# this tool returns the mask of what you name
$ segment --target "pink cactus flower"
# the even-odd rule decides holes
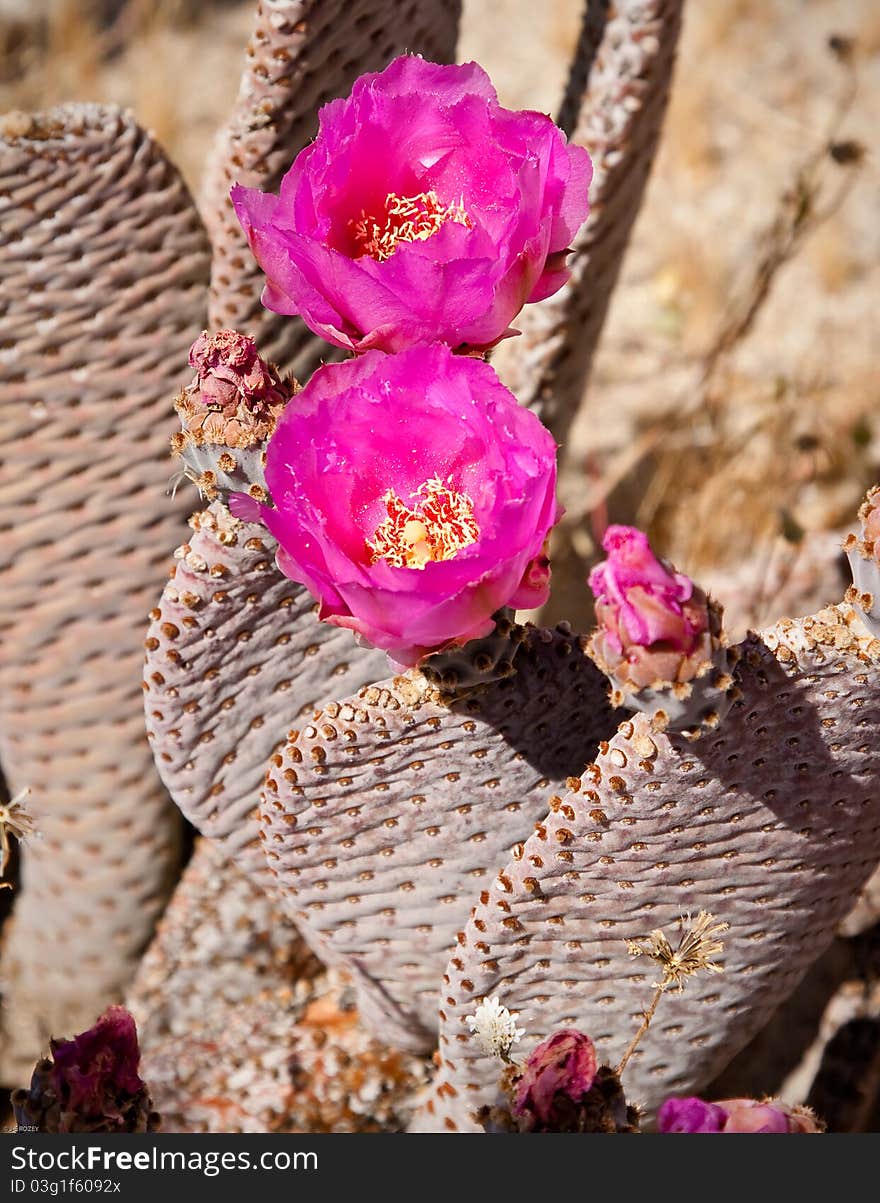
[[[655,556],[644,533],[632,527],[613,525],[607,528],[602,544],[609,557],[593,568],[588,582],[596,597],[596,616],[598,628],[591,641],[591,653],[602,667],[639,689],[659,681],[676,682],[691,680],[713,654],[712,636],[720,631],[720,615],[713,612],[705,594],[686,576],[677,572]]]
[[[140,1057],[135,1021],[129,1012],[121,1006],[110,1006],[93,1027],[70,1040],[51,1042],[52,1061],[51,1082],[62,1113],[71,1115],[79,1124],[102,1117],[108,1120],[120,1118],[127,1103],[145,1089],[138,1072]]]
[[[603,547],[608,554],[607,560],[594,567],[588,581],[604,614],[609,616],[607,639],[619,653],[630,643],[645,647],[663,642],[679,652],[688,653],[707,626],[705,614],[688,612],[685,606],[695,592],[693,582],[683,574],[672,571],[656,558],[644,533],[632,527],[612,525],[605,532]]]
[[[431,652],[489,634],[494,626],[492,615],[502,607],[530,608],[547,600],[547,572],[541,565],[545,539],[556,518],[554,441],[535,416],[521,407],[485,362],[454,355],[445,345],[417,346],[392,357],[372,351],[357,359],[319,368],[303,391],[289,403],[267,448],[266,480],[275,508],[260,506],[240,494],[231,499],[234,514],[262,521],[279,542],[278,563],[282,571],[307,587],[320,602],[320,616],[329,623],[354,630],[364,641],[387,650],[397,664],[412,665]]]
[[[597,1066],[595,1047],[589,1037],[573,1029],[564,1029],[557,1032],[536,1047],[528,1057],[518,1081],[512,1111],[517,1116],[527,1115],[534,1121],[535,1130],[556,1131],[563,1130],[565,1116],[572,1110],[570,1104],[578,1104],[590,1090],[596,1078]]]
[[[276,196],[235,185],[232,202],[252,249],[267,278],[262,304],[279,313],[300,315],[311,330],[333,344],[360,352],[372,348],[396,351],[420,341],[442,341],[454,347],[486,348],[511,332],[509,326],[524,304],[556,293],[568,277],[565,252],[586,217],[592,166],[586,150],[567,144],[564,135],[545,114],[503,109],[487,74],[475,63],[446,67],[412,56],[401,56],[380,73],[361,76],[348,98],[335,100],[320,110],[318,137],[296,157]]]
[[[805,1108],[791,1107],[779,1101],[765,1100],[761,1101],[741,1098],[708,1103],[696,1097],[686,1098],[670,1098],[663,1103],[658,1113],[658,1128],[661,1133],[706,1133],[795,1134],[818,1133],[823,1130],[815,1116]]]
[[[240,405],[254,415],[261,416],[281,400],[280,383],[273,371],[260,357],[253,339],[233,330],[221,330],[212,335],[204,330],[190,348],[189,363],[197,372],[201,402],[211,409],[228,414],[234,413]]]
[[[723,1108],[716,1104],[706,1102],[698,1097],[668,1098],[661,1106],[658,1113],[658,1130],[662,1133],[720,1133],[723,1129],[726,1118]]]

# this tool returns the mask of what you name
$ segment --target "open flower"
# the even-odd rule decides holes
[[[635,528],[612,524],[606,531],[602,544],[609,557],[592,570],[588,582],[595,595],[598,629],[591,640],[591,653],[601,666],[635,688],[647,687],[659,681],[676,683],[692,679],[713,654],[712,636],[720,629],[720,619],[716,619],[705,594],[688,578],[654,556],[646,535]]]
[[[275,507],[259,506],[246,497],[233,497],[232,508],[238,517],[261,519],[279,542],[278,563],[283,573],[306,586],[319,601],[321,619],[354,630],[367,642],[386,650],[398,664],[413,665],[429,653],[491,633],[494,613],[503,607],[530,608],[547,600],[547,572],[534,568],[556,516],[554,441],[536,417],[520,406],[486,363],[453,354],[445,345],[417,346],[393,357],[374,351],[352,361],[324,366],[286,407],[267,448],[266,481]]]
[[[741,1098],[709,1103],[695,1097],[666,1099],[658,1113],[658,1129],[661,1133],[784,1134],[813,1134],[823,1132],[823,1127],[810,1110],[803,1107],[792,1107],[778,1100],[757,1100]]]
[[[568,145],[562,132],[544,114],[502,108],[488,76],[476,63],[446,66],[403,55],[382,72],[361,76],[348,98],[335,100],[320,110],[318,137],[296,157],[276,196],[235,185],[232,202],[254,253],[267,277],[262,303],[275,312],[300,315],[312,331],[336,345],[361,352],[372,347],[394,352],[419,341],[442,341],[454,347],[486,347],[504,337],[523,304],[554,294],[568,277],[565,253],[587,214],[592,165],[585,149]]]

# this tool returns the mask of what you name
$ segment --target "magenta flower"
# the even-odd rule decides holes
[[[585,149],[567,144],[563,134],[545,114],[503,109],[487,74],[475,63],[446,67],[403,55],[381,73],[361,76],[346,99],[335,100],[321,109],[317,139],[298,155],[275,196],[236,185],[232,190],[233,205],[267,281],[262,303],[279,314],[299,314],[312,331],[336,345],[357,351],[376,348],[394,352],[420,341],[442,341],[454,347],[485,348],[501,339],[525,302],[541,300],[558,290],[568,277],[564,256],[586,216],[592,165]]]
[[[669,1098],[661,1106],[658,1113],[658,1129],[660,1133],[717,1133],[722,1132],[726,1118],[723,1108],[716,1104],[706,1102],[697,1097]]]
[[[118,1096],[134,1096],[144,1087],[138,1073],[140,1057],[135,1023],[130,1013],[121,1006],[110,1006],[93,1027],[70,1040],[52,1042],[53,1082],[57,1096],[64,1108],[81,1116],[103,1114],[116,1108]]]
[[[430,652],[488,634],[494,627],[492,615],[502,607],[530,608],[547,600],[547,571],[540,567],[545,540],[556,517],[554,441],[534,415],[520,407],[486,363],[453,354],[445,345],[417,346],[393,357],[377,352],[319,369],[302,392],[287,405],[267,448],[266,480],[275,508],[260,506],[239,494],[231,504],[237,516],[261,519],[279,542],[278,563],[283,573],[306,586],[320,602],[320,616],[329,623],[354,630],[366,641],[387,651],[397,663],[413,665]]]
[[[602,544],[609,558],[593,568],[588,582],[596,597],[597,631],[591,642],[591,653],[607,672],[619,675],[635,688],[647,687],[658,681],[677,682],[690,680],[713,654],[712,636],[721,626],[711,611],[705,594],[687,577],[656,558],[645,535],[635,528],[613,525],[607,528]]]
[[[646,647],[659,642],[667,643],[675,650],[686,653],[693,648],[695,637],[706,628],[705,617],[686,613],[684,606],[694,592],[693,582],[682,574],[672,571],[654,556],[647,537],[636,528],[613,525],[606,530],[602,544],[609,558],[593,568],[588,581],[599,605],[614,618],[608,625],[608,642],[620,653],[629,643]]]
[[[661,1133],[786,1134],[820,1133],[823,1128],[807,1108],[791,1107],[781,1102],[768,1100],[760,1101],[744,1098],[726,1100],[716,1103],[708,1103],[696,1097],[682,1098],[670,1098],[663,1103],[658,1113],[658,1128]]]
[[[590,1090],[596,1078],[597,1066],[595,1047],[589,1037],[573,1029],[565,1029],[555,1033],[536,1047],[528,1057],[518,1081],[512,1110],[514,1115],[531,1117],[535,1130],[560,1131],[564,1125],[564,1118],[572,1111],[571,1104],[578,1104]]]

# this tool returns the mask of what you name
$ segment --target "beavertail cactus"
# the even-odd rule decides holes
[[[120,992],[132,973],[177,872],[179,822],[155,773],[144,734],[136,679],[143,622],[180,519],[181,505],[169,503],[167,445],[174,424],[167,400],[178,388],[188,346],[202,322],[209,263],[205,234],[183,182],[155,143],[130,118],[116,109],[73,105],[35,117],[12,115],[0,123],[0,284],[4,350],[0,359],[0,438],[8,450],[0,474],[0,581],[0,761],[11,791],[30,787],[30,807],[43,839],[25,846],[13,919],[4,937],[3,1077],[19,1082],[51,1034],[83,1027]]]
[[[303,377],[330,351],[326,343],[315,337],[301,321],[269,312],[259,303],[264,280],[233,211],[229,196],[232,184],[275,191],[294,156],[314,138],[319,107],[347,93],[358,76],[367,71],[383,69],[397,55],[406,51],[445,63],[454,57],[462,0],[348,0],[259,0],[239,96],[227,127],[218,138],[207,168],[202,204],[214,251],[211,281],[210,321],[213,328],[236,327],[254,334],[262,353]]]
[[[112,1006],[104,1013],[93,1027],[70,1040],[51,1040],[51,1057],[41,1060],[35,1068],[29,1089],[15,1091],[11,1099],[19,1127],[46,1133],[142,1133],[156,1130],[159,1116],[153,1110],[149,1090],[139,1075],[140,1053],[135,1023],[130,1013],[120,1006]]]
[[[626,1033],[619,1019],[645,1006],[649,979],[641,962],[628,960],[626,943],[652,927],[665,928],[690,909],[694,898],[712,897],[717,916],[729,924],[721,974],[691,985],[682,996],[666,996],[662,1016],[623,1074],[628,1096],[650,1112],[670,1090],[701,1087],[762,1025],[828,943],[880,855],[880,830],[871,810],[880,772],[880,760],[871,734],[880,706],[877,690],[880,644],[865,634],[852,609],[843,605],[749,638],[742,646],[738,674],[742,696],[717,731],[695,741],[655,731],[643,715],[624,722],[570,792],[552,798],[549,812],[493,881],[460,934],[441,988],[440,1067],[436,1089],[418,1125],[469,1128],[472,1106],[494,1101],[494,1070],[467,1032],[465,1021],[483,995],[494,994],[513,1010],[532,1041],[561,1026],[590,1031],[603,1058],[620,1056]]]
[[[830,942],[880,861],[876,576],[877,491],[847,544],[856,581],[845,602],[726,645],[719,606],[629,527],[607,528],[607,560],[592,571],[598,627],[592,635],[516,622],[550,595],[549,535],[557,519],[555,445],[572,420],[657,143],[679,31],[681,0],[590,1],[559,119],[503,109],[478,65],[452,66],[460,0],[262,0],[233,120],[215,147],[204,196],[214,252],[206,323],[206,241],[187,194],[153,143],[115,111],[80,107],[0,126],[0,205],[13,339],[0,363],[0,413],[21,462],[0,489],[6,531],[0,733],[4,775],[15,791],[28,786],[42,846],[24,849],[22,889],[3,955],[20,1057],[52,1031],[77,1030],[123,989],[176,871],[178,825],[144,759],[146,743],[131,691],[136,613],[159,593],[144,644],[144,716],[159,776],[200,837],[129,995],[143,1035],[143,1077],[132,1018],[118,1008],[44,1062],[16,1101],[25,1122],[51,1130],[152,1130],[148,1080],[170,1131],[387,1131],[636,1132],[660,1111],[662,1131],[817,1131],[811,1115],[736,1087],[718,1104],[695,1097],[787,998]],[[155,462],[168,441],[204,500],[162,590],[160,561],[180,537],[179,506],[155,494],[168,479]],[[524,337],[497,352],[518,395],[508,392],[486,354],[515,324]],[[878,1058],[853,1109],[865,1115]],[[3,820],[2,871],[15,813]],[[175,396],[179,431],[164,424]]]

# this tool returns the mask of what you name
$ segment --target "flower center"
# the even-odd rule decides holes
[[[382,558],[394,567],[423,569],[427,563],[451,559],[459,551],[476,542],[480,532],[473,511],[473,504],[468,497],[447,487],[437,478],[431,478],[416,491],[414,504],[411,508],[391,489],[383,496],[387,516],[376,530],[372,541],[366,541],[372,564]]]
[[[423,241],[433,236],[448,220],[469,227],[474,226],[461,203],[443,205],[434,190],[412,196],[401,196],[393,192],[387,194],[380,213],[373,216],[362,210],[360,217],[349,222],[349,227],[360,256],[367,255],[381,262],[392,256],[400,242]]]

